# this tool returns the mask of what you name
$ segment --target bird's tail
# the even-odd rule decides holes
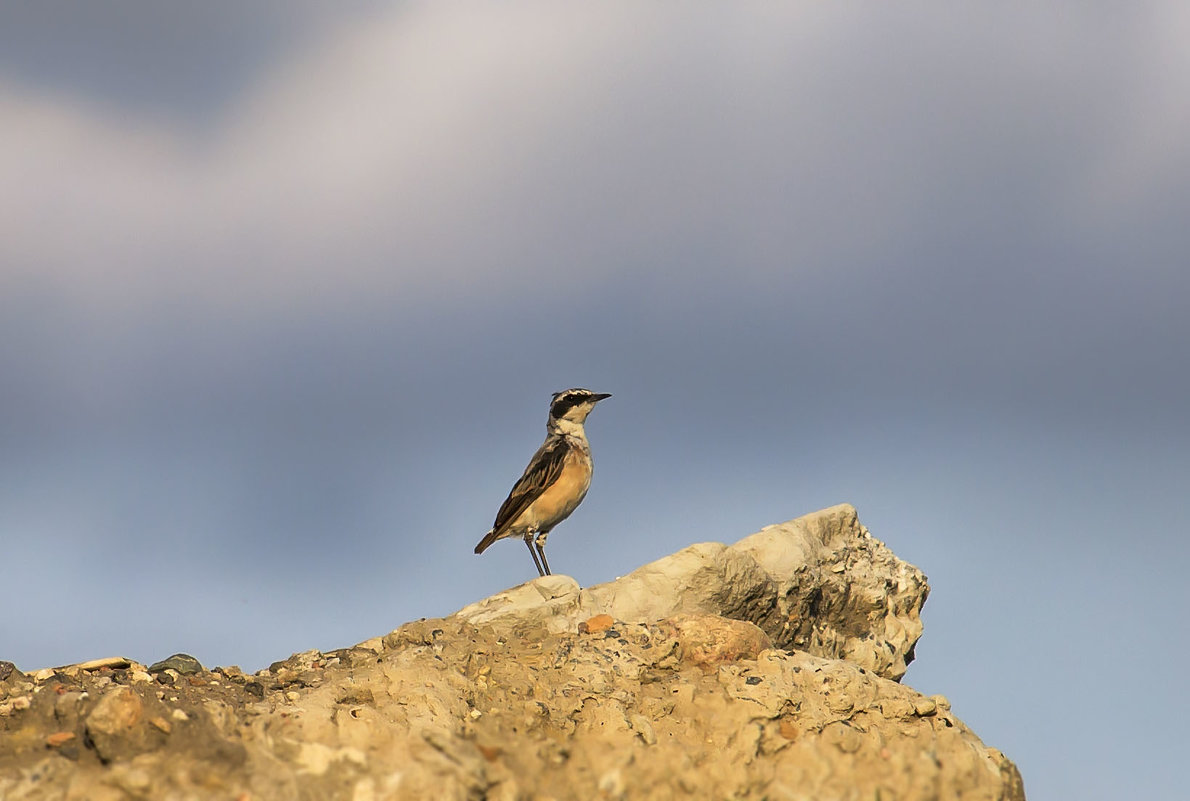
[[[476,546],[474,550],[475,554],[480,554],[490,546],[490,545],[497,540],[495,528],[490,530]]]

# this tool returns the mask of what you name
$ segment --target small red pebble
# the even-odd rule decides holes
[[[779,726],[779,730],[782,737],[791,741],[796,739],[799,734],[799,730],[793,723],[786,719],[781,719]]]
[[[614,624],[614,620],[610,615],[604,614],[600,614],[592,617],[585,621],[586,630],[590,633],[597,633],[605,631],[611,628]]]
[[[51,748],[60,746],[76,737],[75,733],[71,731],[60,731],[55,733],[51,734],[46,737],[46,745]]]

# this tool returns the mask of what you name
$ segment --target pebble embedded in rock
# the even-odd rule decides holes
[[[796,740],[800,733],[799,728],[786,718],[781,718],[779,725],[779,731],[782,737],[787,740]]]
[[[56,748],[73,739],[77,736],[74,731],[58,731],[46,737],[46,746],[52,748]]]
[[[604,614],[598,614],[584,621],[580,626],[580,632],[591,633],[599,633],[611,629],[614,624],[614,620],[610,615]]]

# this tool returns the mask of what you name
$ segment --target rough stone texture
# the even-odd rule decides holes
[[[766,632],[778,648],[793,648],[826,658],[845,659],[887,678],[901,679],[913,657],[913,646],[922,633],[920,612],[929,591],[925,576],[915,567],[899,559],[860,523],[855,507],[844,504],[761,530],[731,546],[715,543],[697,544],[639,568],[621,579],[582,590],[572,578],[559,575],[523,584],[460,610],[457,615],[477,625],[511,626],[539,621],[552,631],[577,631],[579,621],[603,613],[619,620],[652,621],[694,611],[752,622]]]
[[[122,757],[128,757],[147,749],[146,741],[150,733],[149,728],[138,725],[144,717],[144,704],[138,694],[128,686],[118,686],[106,692],[86,717],[85,735],[99,758],[106,763]]]
[[[887,799],[1024,799],[1020,776],[1011,762],[964,727],[941,696],[926,697],[876,672],[899,678],[917,635],[925,579],[867,536],[849,507],[839,507],[755,534],[735,546],[695,546],[612,583],[579,593],[564,576],[536,580],[449,617],[406,624],[387,636],[329,653],[305,651],[249,677],[233,667],[182,675],[167,669],[153,677],[136,662],[100,661],[25,675],[14,668],[0,679],[0,798],[8,800],[249,799],[590,799],[594,798]],[[877,650],[862,648],[864,619]],[[812,607],[814,622],[798,616]]]

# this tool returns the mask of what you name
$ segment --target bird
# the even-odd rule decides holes
[[[572,388],[553,394],[547,421],[547,435],[498,511],[492,527],[475,547],[475,554],[481,554],[496,540],[514,537],[524,538],[540,576],[552,575],[544,550],[547,538],[552,529],[568,517],[584,499],[590,486],[593,463],[584,423],[598,401],[611,397],[610,393],[596,393],[584,388]]]

